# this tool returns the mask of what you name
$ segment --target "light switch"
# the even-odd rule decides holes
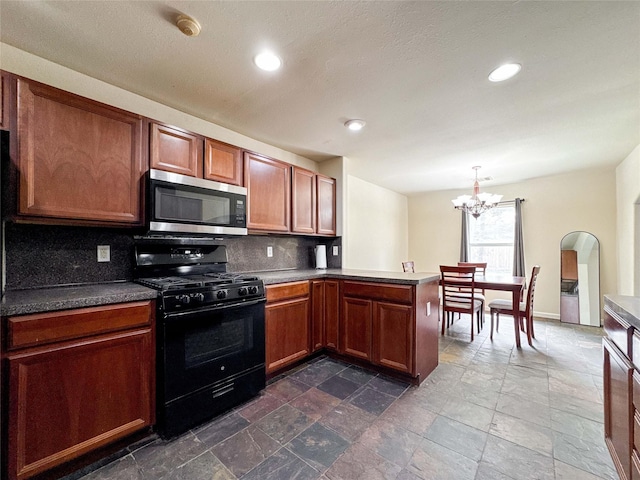
[[[267,246],[267,257],[273,257],[273,247],[271,246]]]
[[[333,256],[338,256],[338,246],[333,246],[332,248],[332,252]]]
[[[431,313],[431,303],[429,302],[427,302],[426,313],[428,317]]]

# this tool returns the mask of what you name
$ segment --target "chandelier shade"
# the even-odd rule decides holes
[[[475,180],[472,195],[462,195],[451,201],[453,202],[454,208],[464,211],[476,218],[486,211],[498,205],[503,196],[484,192],[480,193],[478,178],[478,170],[481,166],[474,166],[475,174]]]

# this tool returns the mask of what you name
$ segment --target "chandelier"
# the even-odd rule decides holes
[[[471,167],[475,170],[475,180],[473,188],[473,195],[462,195],[453,200],[454,208],[464,211],[476,218],[486,211],[498,205],[503,195],[498,195],[487,193],[480,193],[478,178],[478,169],[482,168],[478,166]]]

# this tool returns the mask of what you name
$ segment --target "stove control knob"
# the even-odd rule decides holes
[[[257,294],[258,292],[258,287],[256,286],[250,286],[249,288],[248,286],[249,292],[249,293],[253,294]]]
[[[247,295],[248,294],[248,290],[247,287],[240,287],[238,290],[238,294],[241,296]]]
[[[205,299],[205,297],[203,293],[196,293],[198,294],[194,294],[194,299],[199,302],[203,302]]]
[[[225,290],[221,290],[217,291],[216,295],[218,299],[223,299],[227,297],[227,291]]]
[[[182,304],[186,305],[190,303],[191,299],[189,295],[179,295],[177,298],[178,302],[182,303]]]

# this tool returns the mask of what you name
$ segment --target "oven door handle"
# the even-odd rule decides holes
[[[197,314],[205,314],[213,312],[218,313],[223,312],[226,310],[242,307],[254,306],[262,303],[266,303],[266,298],[250,300],[249,301],[219,305],[211,307],[194,310],[192,309],[187,311],[167,313],[164,314],[164,320],[167,321],[179,320],[187,316]]]

